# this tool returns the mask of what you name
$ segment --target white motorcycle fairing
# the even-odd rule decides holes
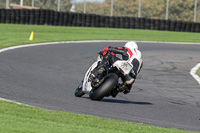
[[[133,66],[129,61],[123,60],[119,60],[115,62],[112,66],[117,68],[119,70],[125,75],[128,75],[132,70]]]
[[[99,62],[102,61],[99,55],[97,58],[97,61],[93,63],[87,71],[84,77],[83,83],[82,86],[82,91],[87,94],[90,94],[88,93],[92,90],[91,81],[89,79],[90,73],[91,75],[92,70],[95,70],[93,69],[97,67]]]
[[[100,57],[101,56],[98,56],[97,61],[93,63],[87,71],[84,77],[83,83],[82,86],[82,91],[87,94],[89,94],[92,89],[93,89],[91,85],[91,79],[90,81],[89,77],[92,71],[93,70],[97,67],[99,62],[102,61]],[[119,70],[125,75],[129,74],[132,71],[133,65],[128,61],[123,60],[119,60],[115,62],[112,66],[112,67],[116,67]]]

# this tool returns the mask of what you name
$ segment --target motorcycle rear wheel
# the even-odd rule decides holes
[[[103,99],[104,97],[105,96],[109,94],[116,86],[118,82],[118,76],[114,73],[110,73],[108,78],[106,79],[105,80],[101,86],[96,89],[91,90],[89,94],[90,99],[93,100],[99,101]]]

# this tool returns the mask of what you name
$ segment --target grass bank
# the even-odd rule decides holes
[[[197,73],[200,77],[200,67],[197,71]]]
[[[62,41],[69,41],[90,40],[128,40],[157,41],[178,42],[200,42],[200,34],[198,33],[192,33],[161,31],[145,30],[127,29],[123,29],[101,28],[97,28],[75,27],[66,27],[52,26],[20,25],[4,24],[0,24],[0,48],[12,46],[17,45],[34,43]],[[34,31],[34,39],[33,41],[29,41],[28,39],[32,31]]]
[[[39,132],[37,133],[45,132],[45,133],[49,132],[56,133],[54,132],[64,133],[68,132],[85,133],[83,132],[91,133],[95,132],[102,133],[106,132],[107,133],[159,133],[187,133],[190,131],[185,131],[174,129],[163,128],[128,122],[110,120],[92,116],[82,115],[64,112],[54,111],[50,111],[38,108],[21,105],[0,100],[0,132],[4,133],[31,132]],[[16,25],[0,24],[0,48],[12,46],[25,44],[46,42],[65,41],[93,40],[129,40],[158,41],[181,42],[200,42],[200,34],[194,33],[182,33],[178,32],[158,31],[143,30],[123,29],[94,28],[72,27],[39,26],[23,25]],[[34,31],[34,41],[29,41],[28,39],[32,31]]]
[[[193,132],[179,130],[175,129],[172,129],[157,127],[150,126],[142,124],[137,124],[129,122],[124,122],[122,121],[105,119],[97,117],[85,115],[76,114],[64,112],[44,110],[39,108],[20,105],[14,103],[2,101],[0,99],[0,132],[3,133],[23,133],[21,132],[27,133],[31,132],[31,133],[35,132],[42,133],[94,133],[191,133]]]

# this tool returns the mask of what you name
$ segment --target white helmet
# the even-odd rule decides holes
[[[138,50],[138,44],[137,46],[136,42],[132,41],[130,41],[128,42],[123,46],[128,48],[132,51],[134,51],[134,49]]]

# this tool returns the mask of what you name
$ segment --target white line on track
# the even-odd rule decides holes
[[[35,46],[50,45],[57,44],[72,43],[84,43],[99,42],[127,42],[127,40],[95,40],[93,41],[71,41],[55,42],[40,43],[34,44],[28,44],[17,46],[10,47],[6,48],[0,49],[0,53],[10,50],[16,49],[18,48],[31,47]],[[184,42],[166,42],[150,41],[137,41],[135,42],[150,43],[155,43],[170,44],[174,44],[189,45],[200,45],[200,43],[196,43]],[[198,82],[200,85],[200,79],[198,75],[197,76],[196,72],[200,67],[200,63],[195,66],[195,67],[191,69],[190,73]],[[14,101],[2,98],[0,98],[0,100],[8,101],[10,102],[14,102],[18,104],[23,104],[15,101]]]
[[[200,64],[199,62],[196,66],[191,69],[190,73],[194,78],[194,80],[195,78],[200,85],[200,78],[196,73],[199,68],[200,68]]]
[[[17,102],[15,101],[2,98],[0,98],[0,100],[6,101],[9,102],[13,102],[20,105],[24,103]],[[29,105],[28,104],[28,106],[29,106]]]

